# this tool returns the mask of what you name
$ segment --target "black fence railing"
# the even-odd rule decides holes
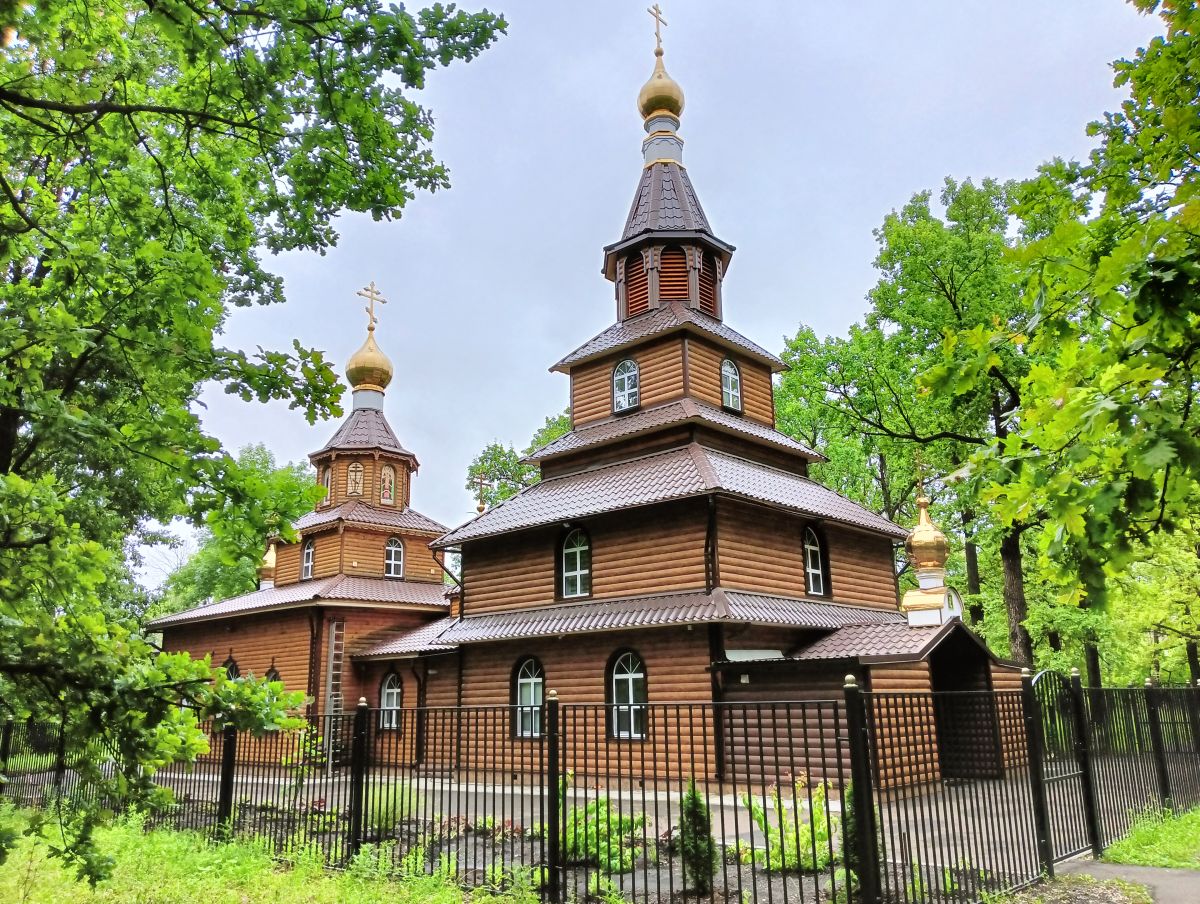
[[[1048,673],[1025,680],[1023,690],[920,693],[870,692],[850,683],[837,701],[607,705],[560,704],[552,695],[545,705],[371,710],[315,716],[300,730],[257,737],[208,727],[211,749],[192,764],[174,766],[155,777],[173,793],[173,804],[151,816],[151,824],[202,831],[215,838],[256,839],[284,858],[304,849],[339,867],[368,845],[402,874],[440,874],[466,887],[529,884],[550,902],[617,896],[640,902],[695,900],[730,902],[973,902],[1035,881],[1068,855],[1102,848],[1124,835],[1138,815],[1200,805],[1200,689],[1083,689],[1077,681]],[[0,742],[3,793],[26,807],[89,793],[77,767],[63,752],[58,725],[25,720],[3,726]],[[90,751],[88,760],[115,769],[102,752]]]

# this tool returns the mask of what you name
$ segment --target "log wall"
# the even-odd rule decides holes
[[[677,336],[648,344],[598,362],[586,364],[571,370],[571,408],[574,427],[612,416],[612,370],[619,362],[628,358],[635,361],[639,368],[639,406],[644,408],[682,396],[684,392],[683,367],[683,340]]]
[[[869,676],[869,688],[874,696],[869,700],[873,710],[877,763],[877,781],[885,788],[937,780],[941,777],[938,753],[938,740],[929,666],[926,662],[871,666]]]
[[[255,614],[163,628],[163,649],[173,652],[187,652],[195,658],[211,655],[214,666],[220,666],[230,655],[236,661],[242,674],[261,677],[274,665],[287,691],[306,692],[308,687],[310,626],[309,610],[289,610],[284,612]]]
[[[741,378],[743,415],[766,425],[774,425],[774,410],[772,377],[769,368],[741,357],[694,337],[688,337],[688,352],[689,394],[718,407],[722,406],[720,365],[728,357],[739,367]]]
[[[391,532],[348,527],[344,530],[341,569],[347,575],[383,577],[386,545],[389,538],[398,537],[404,544],[404,564],[403,575],[405,580],[420,582],[441,583],[443,573],[427,543],[439,536],[433,533]]]

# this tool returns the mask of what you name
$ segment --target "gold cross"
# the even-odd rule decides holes
[[[662,45],[661,40],[661,32],[660,27],[669,24],[663,17],[659,4],[655,3],[653,7],[648,7],[646,12],[650,13],[655,20],[655,25],[656,47],[661,50]]]
[[[368,299],[369,305],[363,309],[369,316],[369,329],[373,331],[378,319],[375,313],[375,303],[386,304],[388,300],[383,297],[373,280],[369,285],[357,291],[357,295]]]
[[[476,477],[477,484],[479,488],[477,499],[478,502],[477,511],[482,514],[486,507],[484,501],[484,493],[487,486],[490,482],[484,473],[479,473]]]

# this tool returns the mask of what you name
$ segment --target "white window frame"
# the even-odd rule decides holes
[[[591,596],[591,548],[590,539],[584,530],[577,528],[568,533],[563,542],[561,552],[561,596],[565,599]]]
[[[613,413],[619,413],[637,408],[640,401],[640,367],[634,359],[624,359],[616,365],[613,371]]]
[[[823,596],[827,595],[824,567],[824,553],[818,536],[812,527],[806,527],[804,534],[804,550],[806,589],[809,595]]]
[[[385,577],[396,578],[403,578],[404,572],[404,548],[402,540],[397,537],[391,537],[386,541],[385,550],[384,572]]]
[[[315,558],[315,540],[309,538],[302,547],[301,580],[308,580],[312,578]]]
[[[521,662],[516,675],[515,688],[516,715],[515,733],[518,738],[536,738],[541,736],[541,707],[543,703],[544,674],[538,662],[532,658],[528,658]]]
[[[644,663],[637,654],[630,651],[624,653],[613,663],[611,677],[612,709],[612,733],[614,738],[624,740],[641,740],[646,738],[646,684]],[[636,700],[636,691],[639,681],[643,692],[643,699]]]
[[[393,672],[386,676],[380,687],[380,727],[384,729],[398,729],[400,725],[400,715],[403,703],[403,688],[400,676]]]
[[[738,411],[742,411],[742,393],[740,375],[740,370],[734,361],[727,358],[722,361],[720,369],[721,376],[722,404],[726,408]]]

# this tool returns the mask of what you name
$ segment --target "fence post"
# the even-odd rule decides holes
[[[548,694],[546,718],[546,752],[545,785],[547,821],[546,830],[546,886],[548,900],[553,904],[561,902],[561,839],[560,816],[562,805],[562,793],[560,773],[560,741],[559,726],[560,718],[558,693],[552,688]]]
[[[11,756],[12,740],[14,728],[11,718],[5,721],[2,731],[0,731],[0,771],[7,772],[8,768],[8,762]]]
[[[851,772],[852,800],[857,846],[856,856],[858,863],[859,899],[864,904],[877,904],[880,900],[880,868],[877,843],[877,831],[872,790],[872,774],[870,760],[869,728],[865,702],[854,675],[850,674],[845,677],[844,689]]]
[[[1154,687],[1150,678],[1146,678],[1144,688],[1146,705],[1152,749],[1161,802],[1164,809],[1173,809],[1171,786],[1159,709],[1161,703],[1158,690]]]
[[[366,793],[366,769],[368,760],[369,712],[368,703],[366,697],[360,697],[354,715],[350,763],[349,837],[348,842],[349,855],[354,856],[360,851],[363,838],[364,806]]]
[[[1082,774],[1082,786],[1085,821],[1093,854],[1097,860],[1102,856],[1103,844],[1099,815],[1096,780],[1091,746],[1090,726],[1079,669],[1072,667],[1070,683],[1072,700],[1076,754],[1079,767]]]
[[[221,767],[219,777],[216,833],[219,838],[226,839],[232,836],[233,797],[234,791],[234,777],[238,736],[237,728],[227,725],[223,731]]]
[[[1036,837],[1036,848],[1042,870],[1049,879],[1054,878],[1054,859],[1051,841],[1048,797],[1044,773],[1044,744],[1040,708],[1034,688],[1032,672],[1027,668],[1022,668],[1022,696]]]

